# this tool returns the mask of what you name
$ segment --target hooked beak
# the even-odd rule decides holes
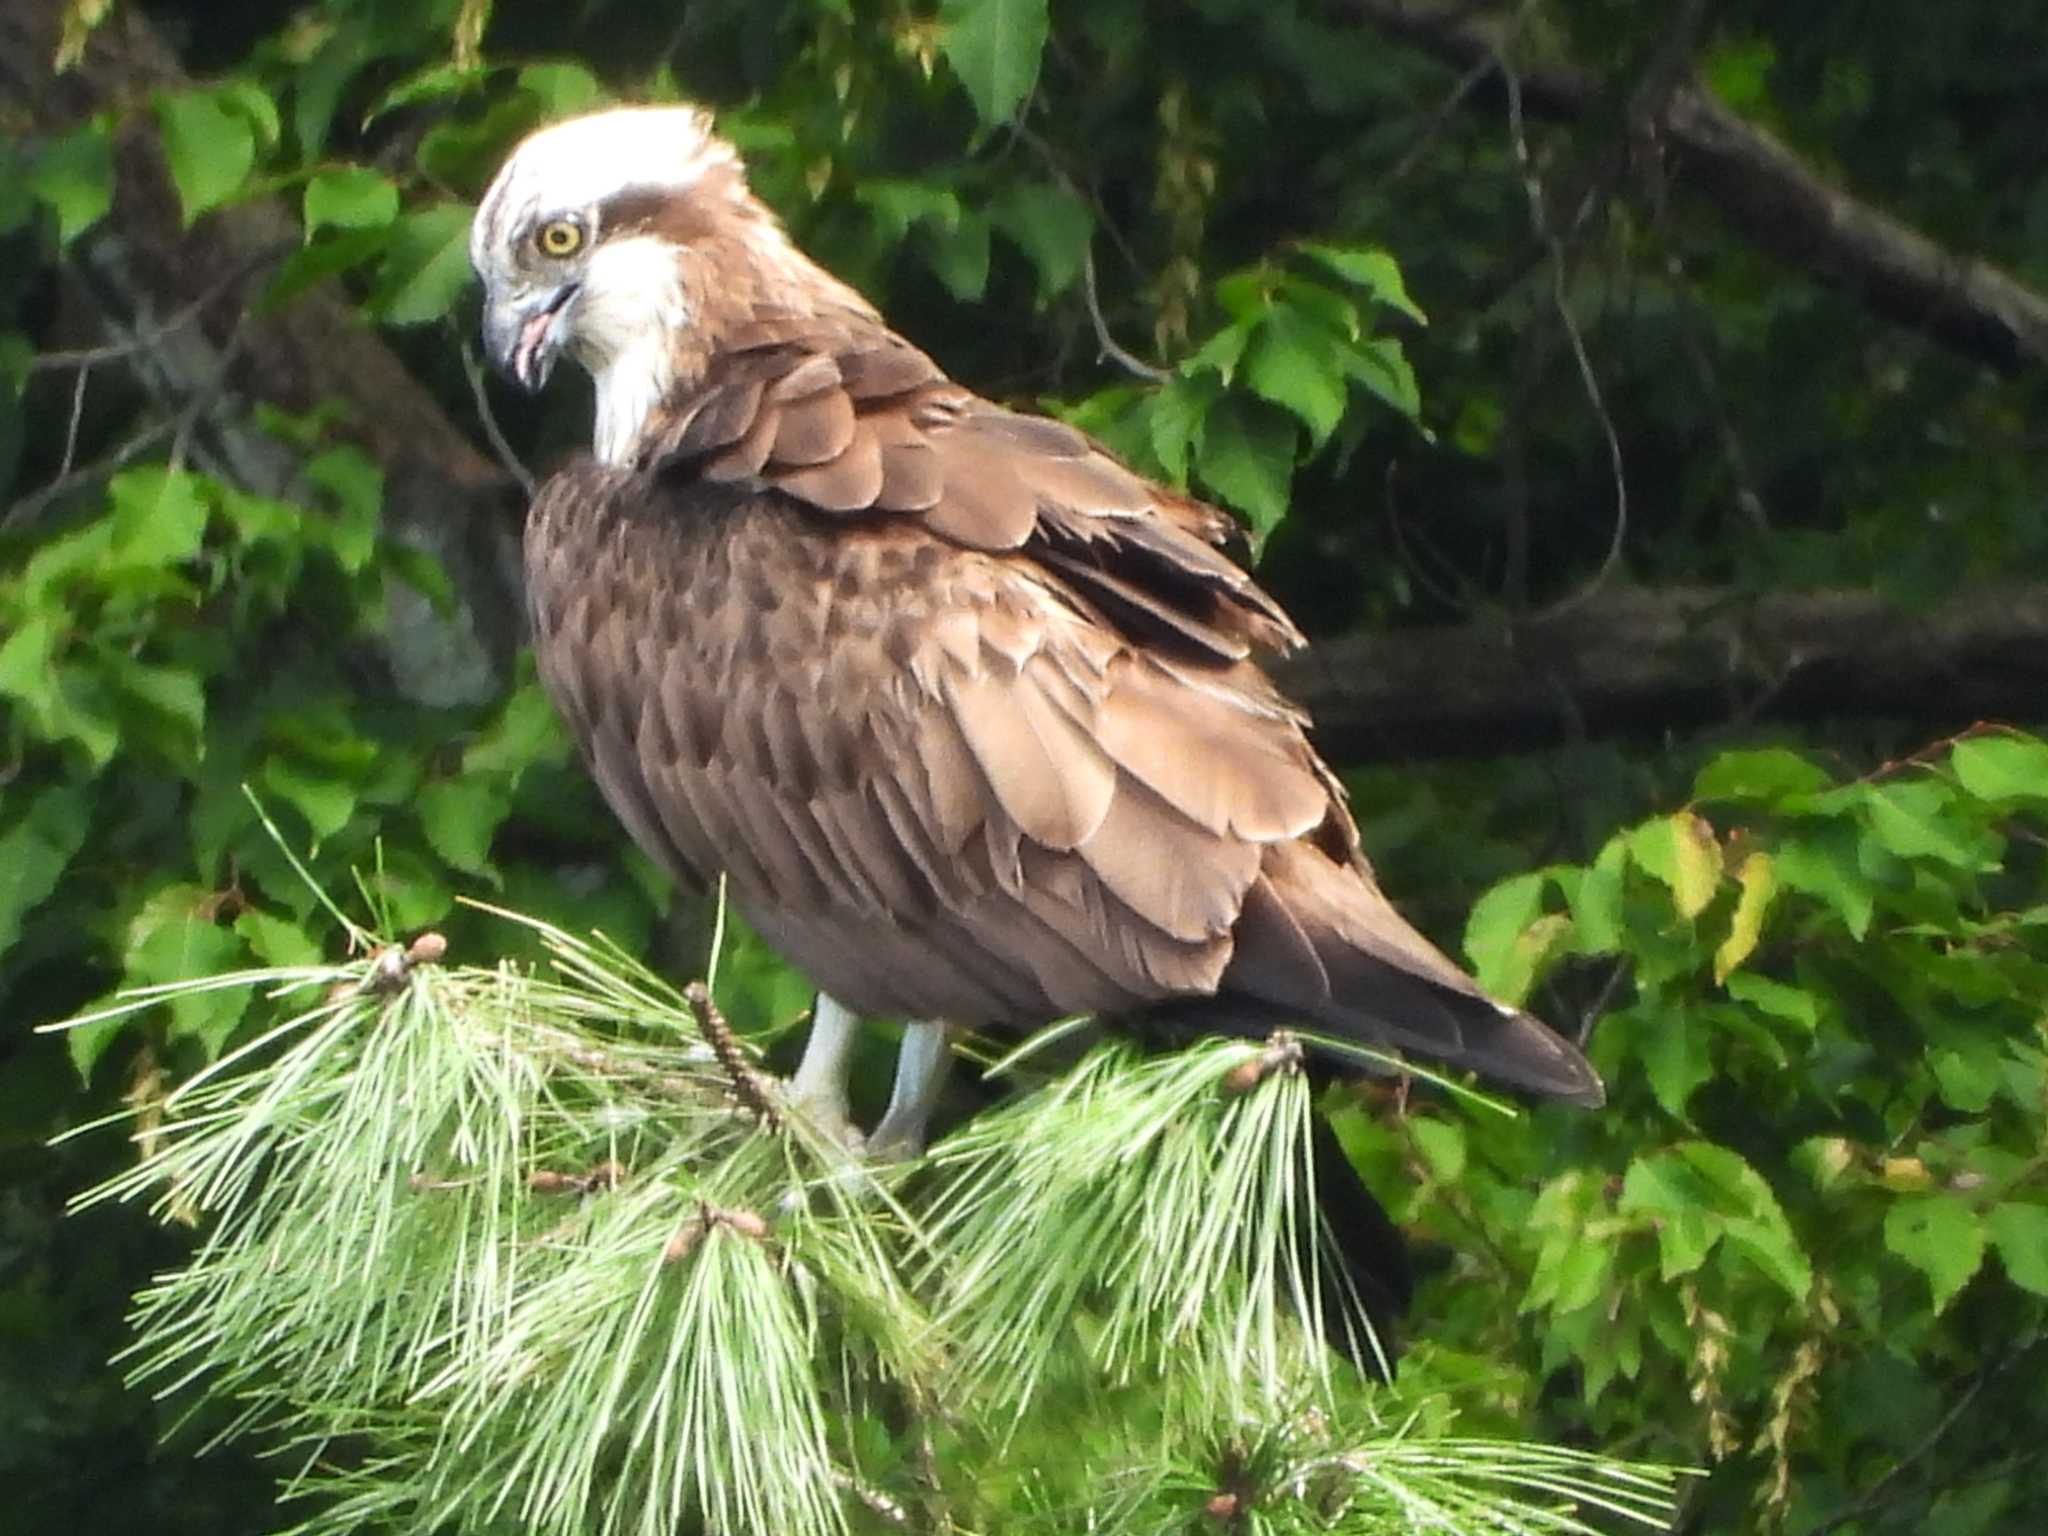
[[[562,348],[563,312],[581,285],[571,282],[530,294],[487,297],[483,318],[483,338],[488,357],[499,374],[528,393],[538,392],[547,380]]]

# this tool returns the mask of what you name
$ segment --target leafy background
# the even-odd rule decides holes
[[[118,1210],[61,1220],[64,1198],[132,1155],[115,1135],[44,1142],[123,1103],[141,1110],[248,1029],[240,994],[216,994],[104,1030],[31,1033],[123,986],[333,953],[339,939],[261,827],[247,784],[323,880],[397,931],[440,926],[459,951],[505,951],[454,898],[481,895],[692,968],[702,928],[620,842],[517,654],[502,566],[522,497],[466,378],[468,209],[507,147],[536,122],[616,97],[707,101],[803,243],[978,389],[1073,417],[1141,465],[1241,513],[1270,583],[1338,657],[1362,634],[1425,649],[1629,591],[1709,590],[1727,607],[1840,591],[1881,597],[1904,622],[2006,603],[2044,574],[2040,360],[2001,370],[1757,235],[1653,126],[1681,83],[1793,147],[1828,188],[1862,191],[1941,246],[2039,280],[2048,264],[2048,185],[2029,126],[2048,66],[2017,8],[1635,6],[1577,0],[1494,8],[1510,67],[1459,67],[1373,3],[661,4],[342,0],[307,5],[5,0],[0,191],[0,1005],[0,1461],[20,1528],[266,1529],[267,1471],[156,1439],[177,1408],[129,1394],[109,1367],[127,1294],[184,1240]],[[1610,1107],[1491,1115],[1424,1092],[1337,1089],[1326,1108],[1430,1270],[1404,1371],[1464,1424],[1702,1466],[1684,1529],[2020,1531],[2048,1516],[2041,1339],[2048,1286],[2048,1081],[2042,1049],[2048,746],[1973,709],[1981,676],[1849,711],[1793,674],[1702,668],[1619,708],[1579,707],[1535,656],[1527,691],[1562,700],[1542,730],[1508,732],[1439,676],[1449,728],[1347,735],[1341,765],[1388,889],[1498,990],[1589,1036]],[[804,988],[743,936],[719,988],[734,1019],[770,1038],[807,1006]],[[586,410],[560,390],[539,404],[490,397],[511,455],[545,467],[587,436]],[[1595,87],[1583,114],[1545,110],[1544,82],[1569,69]],[[333,359],[325,388],[280,384],[279,348]],[[2038,722],[2022,656],[2003,715]],[[328,313],[349,323],[314,345],[291,326]]]

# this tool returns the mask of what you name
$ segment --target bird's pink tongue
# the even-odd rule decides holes
[[[557,316],[555,310],[549,309],[533,316],[523,326],[515,360],[517,371],[522,379],[531,377],[533,361]]]

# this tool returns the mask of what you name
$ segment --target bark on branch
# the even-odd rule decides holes
[[[1693,79],[1671,89],[1654,120],[1684,175],[1750,240],[1784,260],[1854,293],[1873,310],[1898,323],[1920,330],[1959,352],[2008,372],[2048,363],[2048,297],[1990,263],[1950,250],[1824,178],[1780,140],[1733,112]],[[1339,0],[1341,11],[1411,42],[1457,68],[1485,69],[1511,52],[1505,16],[1481,10],[1465,0]],[[1613,94],[1596,74],[1565,61],[1526,61],[1513,51],[1524,110],[1556,120],[1576,121],[1595,111]]]
[[[1516,751],[1576,737],[1639,733],[1750,719],[1889,717],[1957,727],[1988,717],[2029,721],[2048,717],[2048,583],[1978,587],[1939,606],[1917,611],[1867,591],[1826,591],[1745,598],[1718,589],[1611,589],[1553,620],[1510,628],[1506,623],[1347,636],[1318,646],[1283,669],[1283,683],[1315,716],[1319,745],[1337,762]]]

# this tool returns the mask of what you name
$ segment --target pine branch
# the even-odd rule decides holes
[[[254,1436],[289,1450],[305,1536],[390,1526],[557,1536],[663,1536],[694,1529],[820,1536],[855,1528],[1179,1529],[1227,1496],[1237,1519],[1305,1531],[1404,1533],[1425,1517],[1447,1532],[1586,1531],[1574,1510],[1601,1509],[1650,1524],[1670,1500],[1668,1475],[1541,1448],[1423,1440],[1375,1427],[1406,1416],[1322,1348],[1306,1081],[1293,1040],[1210,1042],[1152,1059],[1106,1047],[1053,1083],[968,1125],[920,1168],[865,1169],[802,1130],[764,1137],[728,1098],[754,1068],[700,987],[679,992],[614,947],[529,921],[551,959],[551,975],[446,963],[441,945],[375,945],[353,964],[208,977],[123,998],[114,1013],[225,985],[265,988],[279,1017],[265,1033],[170,1096],[143,1162],[93,1195],[195,1209],[206,1224],[198,1253],[139,1297],[134,1372],[158,1391],[189,1385],[233,1411],[222,1437]]]

